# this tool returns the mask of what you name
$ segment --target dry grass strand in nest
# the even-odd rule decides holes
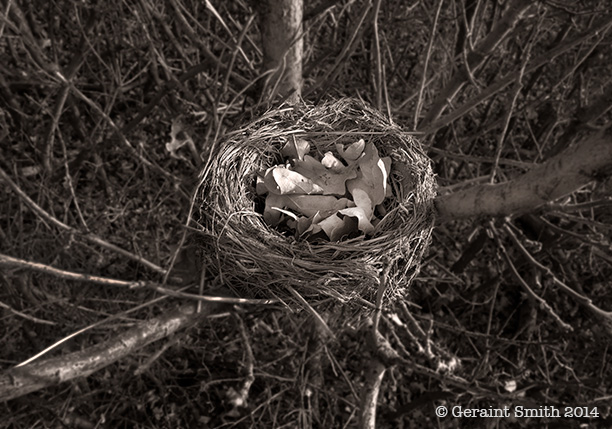
[[[391,301],[403,295],[419,269],[421,258],[429,242],[433,223],[433,200],[437,191],[429,160],[422,150],[419,142],[375,110],[354,99],[342,99],[313,107],[304,104],[270,110],[258,119],[228,135],[215,153],[209,166],[202,172],[195,198],[197,229],[201,231],[201,245],[209,272],[239,296],[275,298],[296,306],[285,285],[293,286],[313,307],[327,301],[358,302],[357,297],[373,303],[382,279],[385,283],[385,297]],[[319,159],[328,150],[335,152],[335,143],[349,144],[362,138],[375,144],[381,156],[390,156],[393,162],[389,181],[394,195],[385,200],[386,214],[371,237],[361,237],[339,242],[312,243],[287,236],[264,223],[255,189],[255,178],[257,172],[282,162],[280,151],[288,140],[295,137],[311,142],[311,150],[318,153]]]

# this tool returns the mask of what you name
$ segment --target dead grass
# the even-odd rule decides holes
[[[433,202],[435,187],[430,166],[417,141],[379,113],[350,98],[314,106],[282,107],[263,114],[259,119],[227,135],[218,152],[214,152],[211,166],[203,171],[194,202],[197,214],[195,229],[202,229],[202,260],[208,272],[238,295],[278,299],[292,307],[302,307],[285,285],[289,285],[313,306],[321,302],[357,303],[357,312],[367,311],[376,305],[376,292],[384,281],[385,297],[392,301],[405,295],[410,282],[418,272],[419,262],[428,245],[433,221]],[[335,148],[335,144],[348,144],[363,138],[377,147],[382,156],[390,156],[393,162],[389,181],[394,195],[385,201],[387,214],[371,238],[359,237],[336,243],[324,242],[314,243],[293,239],[265,224],[254,186],[257,173],[281,162],[280,150],[293,138],[302,138],[313,143],[313,151],[321,155]]]

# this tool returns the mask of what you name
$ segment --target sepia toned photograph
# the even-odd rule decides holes
[[[465,428],[608,429],[612,424],[612,59],[612,1],[599,0],[0,0],[0,429],[222,429],[376,429]]]

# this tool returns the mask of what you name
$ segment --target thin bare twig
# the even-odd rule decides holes
[[[469,79],[467,75],[467,69],[473,73],[477,71],[482,65],[488,57],[507,36],[513,29],[516,24],[522,17],[528,8],[534,4],[531,0],[512,0],[508,7],[507,12],[487,36],[480,41],[472,52],[466,58],[466,65],[456,73],[446,87],[441,90],[436,98],[433,102],[422,123],[426,127],[437,119],[448,105],[453,99],[461,88]]]
[[[172,289],[150,282],[140,282],[134,286],[137,287],[145,287],[165,295],[180,298],[189,299],[205,303],[212,302],[239,305],[243,304],[258,305],[265,305],[278,304],[280,301],[273,299],[259,299],[239,298],[228,296],[222,296],[200,295],[188,293]]]
[[[64,106],[68,97],[70,89],[69,85],[64,85],[57,99],[55,108],[51,114],[52,120],[47,133],[43,162],[45,168],[48,173],[52,173],[53,163],[53,147],[55,135],[55,131],[57,130],[60,118],[63,112]],[[89,33],[91,33],[96,23],[96,16],[95,12],[90,12],[90,15],[84,27],[79,48],[71,60],[64,73],[67,80],[72,81],[84,62],[86,56],[91,47],[87,40]]]
[[[414,129],[418,129],[418,124],[420,113],[422,108],[423,100],[423,94],[425,86],[427,75],[428,67],[431,56],[433,45],[436,39],[435,35],[437,30],[438,21],[444,0],[438,0],[438,3],[429,39],[429,43],[427,48],[419,90],[418,95],[417,104],[415,109],[414,120]]]
[[[525,50],[520,71],[516,79],[516,83],[510,98],[510,105],[508,106],[503,119],[503,126],[498,138],[497,146],[494,158],[494,162],[491,173],[490,182],[491,184],[495,183],[495,178],[508,128],[515,109],[516,102],[523,86],[522,82],[526,66],[529,61],[532,47],[541,22],[541,20],[534,25]]]
[[[374,49],[375,53],[376,75],[375,79],[376,87],[376,108],[382,112],[382,98],[383,94],[382,90],[383,86],[383,75],[382,68],[383,66],[381,56],[380,41],[378,23],[378,18],[381,4],[381,0],[376,0],[374,5],[373,16]]]
[[[54,74],[62,82],[70,88],[71,92],[87,104],[95,111],[108,123],[130,154],[147,166],[158,172],[175,183],[180,183],[180,180],[175,176],[153,162],[144,157],[132,144],[126,137],[110,116],[93,101],[82,92],[69,80],[61,73],[59,71]]]
[[[0,38],[3,36],[6,23],[8,20],[8,18],[10,10],[12,4],[12,0],[8,0],[3,11],[2,12],[2,19],[0,25]]]
[[[483,90],[478,94],[450,113],[430,123],[424,120],[422,124],[423,128],[418,130],[425,133],[432,133],[446,125],[463,116],[481,103],[505,88],[513,82],[515,82],[517,77],[521,72],[521,68],[507,74]],[[608,18],[596,24],[590,29],[564,44],[553,48],[529,63],[522,73],[529,73],[544,65],[549,63],[557,57],[565,53],[603,31],[607,32],[612,25],[612,18]]]
[[[175,335],[175,336],[165,343],[164,343],[162,347],[149,356],[147,358],[144,362],[140,364],[136,370],[134,370],[134,375],[138,376],[145,373],[153,364],[156,361],[163,355],[163,353],[173,346],[177,344],[182,339],[182,335]]]
[[[82,232],[60,221],[51,215],[37,204],[16,184],[4,170],[0,166],[0,178],[4,180],[9,186],[23,201],[27,206],[42,218],[59,228],[81,237],[88,241],[96,244],[108,250],[115,252],[135,261],[152,270],[165,275],[166,271],[162,268],[142,257],[133,254],[117,246],[112,244],[93,234]]]
[[[523,289],[527,294],[530,297],[538,303],[541,309],[548,313],[563,330],[569,331],[573,331],[573,327],[562,320],[561,318],[545,300],[535,293],[519,273],[514,264],[501,240],[495,227],[490,220],[489,227],[493,233],[496,243],[513,275]]]
[[[612,197],[604,199],[576,204],[548,203],[543,205],[540,209],[542,211],[553,211],[567,213],[576,212],[585,210],[589,210],[600,207],[607,207],[612,206]]]
[[[129,314],[150,306],[168,298],[167,296],[161,296],[121,312],[112,315],[104,319],[98,321],[76,331],[55,342],[38,353],[24,361],[16,365],[15,368],[26,365],[40,358],[67,341],[76,337],[92,329],[116,320],[123,318]]]
[[[238,324],[240,335],[244,348],[245,360],[246,376],[244,381],[240,390],[234,393],[230,399],[232,403],[235,407],[246,407],[248,403],[248,397],[250,388],[255,380],[254,371],[254,366],[255,358],[250,343],[249,335],[248,335],[245,324],[239,314],[235,313],[233,315]]]
[[[243,41],[255,18],[255,15],[251,15],[248,19],[246,23],[240,33],[236,42],[236,47],[233,52],[226,72],[225,78],[223,79],[223,83],[222,87],[221,94],[226,94],[229,82],[234,66],[238,52],[241,52],[243,56],[244,54],[241,46]]]
[[[290,285],[285,285],[287,289],[296,300],[301,303],[314,319],[317,324],[319,324],[321,331],[328,335],[329,338],[334,339],[336,338],[335,335],[328,325],[318,312]]]
[[[603,310],[593,304],[591,299],[577,292],[560,280],[557,277],[549,268],[537,261],[523,245],[506,222],[504,229],[508,234],[513,242],[529,262],[548,275],[559,288],[565,293],[573,297],[580,304],[596,315],[612,321],[612,312]]]
[[[29,315],[17,310],[10,306],[0,301],[0,308],[3,308],[18,316],[30,321],[36,323],[54,326],[57,326],[57,323],[32,316]]]
[[[492,157],[482,157],[451,152],[443,149],[437,148],[432,146],[427,148],[428,151],[435,154],[440,155],[446,158],[461,160],[467,162],[472,162],[478,164],[495,164],[496,159]],[[503,165],[525,170],[529,170],[536,166],[537,164],[529,162],[503,158],[497,159],[497,165]],[[463,185],[463,183],[459,183],[458,185]]]
[[[59,140],[61,145],[62,151],[66,182],[67,186],[68,186],[77,215],[83,226],[87,231],[89,228],[81,210],[79,202],[74,188],[73,179],[70,173],[70,169],[68,159],[68,153],[66,145],[61,131],[57,129]]]
[[[382,73],[383,91],[385,101],[385,105],[387,116],[390,121],[394,120],[393,119],[391,111],[391,105],[388,92],[386,73],[385,68],[386,70],[384,63],[382,66]]]
[[[166,295],[181,298],[196,300],[206,302],[215,302],[231,304],[243,304],[266,305],[278,302],[272,299],[252,299],[191,294],[168,288],[153,282],[145,281],[128,281],[69,271],[56,268],[43,264],[12,257],[4,254],[0,254],[0,265],[29,269],[35,271],[40,272],[64,279],[71,280],[88,282],[104,286],[123,287],[132,289],[143,288],[147,288]]]
[[[342,64],[354,49],[364,23],[372,7],[371,2],[366,3],[349,39],[347,41],[337,58],[334,64],[320,80],[316,85],[304,92],[304,97],[306,97],[317,89],[321,89],[322,93],[326,92],[328,88],[335,79],[340,70]]]

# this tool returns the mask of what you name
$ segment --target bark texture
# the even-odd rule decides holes
[[[511,181],[499,184],[480,185],[461,191],[441,196],[436,199],[436,208],[440,222],[482,216],[504,216],[528,212],[547,202],[572,193],[591,181],[612,174],[612,136],[601,133],[596,136],[591,136],[587,138],[544,163],[536,166],[528,172]]]
[[[263,51],[263,72],[274,70],[271,74],[265,89],[266,96],[273,99],[276,95],[285,96],[292,94],[291,98],[296,102],[301,94],[302,84],[302,59],[303,55],[302,24],[303,4],[302,0],[262,0],[258,5],[260,17]]]
[[[200,313],[196,313],[196,304],[185,305],[172,312],[144,322],[134,328],[122,333],[108,341],[78,352],[34,362],[23,366],[9,369],[0,374],[0,402],[10,400],[41,389],[80,377],[87,376],[115,362],[120,359],[153,342],[166,337],[179,330],[189,326],[200,318],[213,314],[225,307],[220,304],[207,303],[203,305]]]
[[[368,365],[366,373],[366,381],[363,390],[363,396],[361,401],[360,414],[360,420],[359,429],[375,429],[376,425],[376,414],[378,397],[383,379],[386,371],[386,365],[376,359],[374,359]]]

